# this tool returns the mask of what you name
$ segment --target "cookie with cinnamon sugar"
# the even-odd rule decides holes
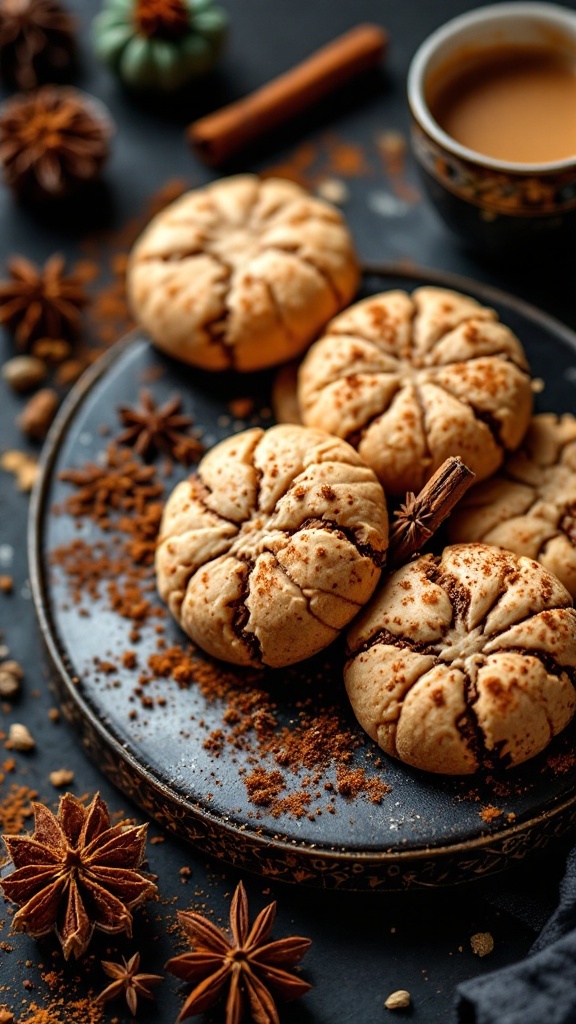
[[[400,289],[375,295],[353,305],[334,319],[303,359],[299,372],[298,401],[303,423],[330,431],[350,441],[376,473],[388,494],[403,497],[408,490],[417,493],[447,457],[459,456],[481,481],[499,469],[506,453],[518,447],[527,429],[532,408],[532,393],[527,361],[520,342],[508,327],[499,322],[495,312],[467,296],[444,288],[420,287],[410,295]]]
[[[318,335],[328,320],[352,300],[359,282],[359,268],[351,235],[339,210],[288,180],[244,174],[218,180],[184,195],[156,216],[133,247],[128,268],[128,293],[134,315],[158,347],[179,360],[210,370],[251,371],[285,362],[300,355]]]
[[[253,428],[224,440],[204,456],[195,475],[178,485],[166,501],[155,561],[159,593],[191,640],[214,657],[241,665],[281,667],[304,660],[326,647],[369,599],[378,583],[388,541],[388,520],[384,493],[374,474],[347,443],[320,431],[300,426],[282,425],[268,429]]]
[[[538,754],[570,722],[576,709],[576,615],[570,596],[558,579],[535,561],[491,546],[480,544],[459,544],[446,548],[440,556],[424,555],[389,576],[350,628],[348,635],[349,654],[344,673],[347,692],[360,725],[387,753],[415,767],[435,773],[471,774],[480,767],[515,766]]]

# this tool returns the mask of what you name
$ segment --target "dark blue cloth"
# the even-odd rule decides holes
[[[529,954],[524,960],[511,966],[464,983],[458,987],[456,1008],[458,1024],[576,1024],[576,848],[568,857],[565,875],[560,887],[560,898],[558,907],[540,933]]]

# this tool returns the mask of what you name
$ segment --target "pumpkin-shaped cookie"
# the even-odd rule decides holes
[[[211,370],[235,369],[249,371],[281,363],[302,354],[328,321],[352,299],[358,284],[359,271],[351,237],[340,212],[288,180],[259,178],[247,174],[220,180],[183,196],[155,217],[134,247],[128,271],[128,290],[134,314],[159,348],[180,360]]]
[[[327,646],[371,596],[377,584],[387,545],[388,525],[385,498],[377,478],[347,443],[324,433],[299,426],[277,426],[265,431],[256,427],[222,441],[202,459],[194,476],[178,485],[169,498],[162,519],[156,562],[158,591],[186,633],[210,655],[242,665],[279,667],[301,661]]]
[[[348,638],[350,656],[345,668],[345,684],[354,711],[362,727],[387,753],[423,770],[448,774],[470,774],[482,766],[514,766],[538,754],[570,721],[576,708],[576,616],[569,594],[556,578],[535,561],[485,544],[462,545],[447,547],[441,556],[424,555],[389,576],[351,627]]]
[[[479,541],[500,546],[535,559],[556,575],[572,595],[576,598],[576,418],[569,414],[559,417],[553,414],[541,414],[533,418],[521,449],[507,459],[501,471],[495,477],[472,490],[458,507],[449,524],[450,539],[454,541]]]
[[[352,306],[330,323],[323,337],[310,349],[300,368],[298,394],[303,423],[318,426],[350,441],[377,474],[388,495],[403,495],[408,491],[417,492],[448,456],[459,455],[480,480],[497,471],[506,452],[519,446],[527,428],[533,403],[527,363],[520,342],[508,328],[499,322],[495,312],[456,292],[433,287],[421,287],[409,295],[401,290],[375,295]]]

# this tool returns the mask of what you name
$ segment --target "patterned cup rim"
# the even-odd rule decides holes
[[[517,21],[519,25],[532,21],[558,33],[559,29],[568,42],[572,42],[576,58],[576,11],[555,4],[543,2],[520,2],[498,3],[469,11],[446,22],[425,39],[413,56],[409,69],[407,83],[408,102],[415,121],[441,147],[465,161],[502,172],[538,174],[570,169],[576,166],[576,154],[561,160],[533,163],[508,161],[493,158],[462,145],[441,128],[432,115],[426,101],[425,86],[430,65],[438,54],[443,51],[445,58],[449,57],[452,44],[457,47],[463,35],[474,28],[501,27],[506,23]]]

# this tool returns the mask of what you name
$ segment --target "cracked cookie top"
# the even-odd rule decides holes
[[[375,295],[350,307],[329,324],[323,337],[313,345],[301,364],[297,396],[304,424],[318,426],[350,441],[377,474],[387,494],[403,496],[408,490],[417,493],[447,457],[459,455],[480,481],[498,470],[506,452],[519,447],[528,426],[532,405],[531,383],[524,351],[515,335],[498,321],[496,313],[464,295],[441,288],[421,287],[410,295],[400,290]]]
[[[165,506],[156,558],[158,591],[177,621],[196,644],[215,657],[241,665],[281,667],[300,661],[325,648],[368,600],[377,585],[387,546],[388,522],[384,493],[375,475],[346,442],[317,430],[284,424],[265,431],[256,427],[231,437],[214,447],[200,462],[197,473],[174,489]]]
[[[424,555],[389,576],[348,631],[349,656],[345,669],[345,683],[352,707],[362,727],[387,753],[419,769],[446,774],[469,774],[482,767],[514,766],[536,755],[569,723],[576,709],[576,616],[569,593],[555,577],[535,561],[482,543],[447,547],[441,556]]]
[[[457,508],[449,523],[449,540],[457,542],[481,541],[508,549],[535,559],[556,575],[572,595],[576,598],[576,417],[569,415],[540,414],[532,419],[521,449],[507,459],[502,469],[495,477],[472,490]]]
[[[178,359],[206,369],[251,371],[284,362],[301,354],[331,318],[352,300],[359,282],[359,270],[352,240],[340,211],[289,181],[246,174],[222,179],[183,196],[155,217],[133,248],[128,271],[128,292],[134,315],[158,347]]]

